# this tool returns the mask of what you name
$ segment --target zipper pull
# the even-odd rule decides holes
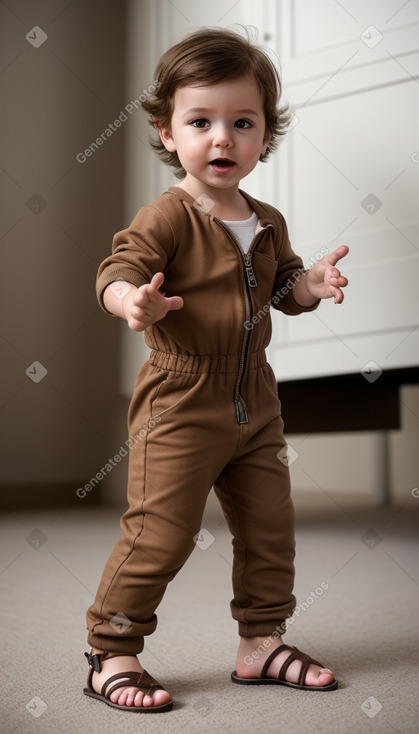
[[[235,402],[236,413],[238,424],[247,424],[248,422],[248,417],[244,406],[242,401],[239,397]]]
[[[254,288],[258,285],[256,277],[253,268],[252,269],[251,258],[247,256],[245,258],[245,266],[247,278],[248,283],[250,287]]]

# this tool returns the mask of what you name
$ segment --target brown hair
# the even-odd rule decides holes
[[[155,128],[164,127],[169,128],[173,109],[173,98],[177,88],[188,86],[210,85],[248,75],[253,75],[263,96],[266,129],[265,137],[271,139],[265,153],[260,156],[259,161],[265,161],[278,146],[280,139],[285,133],[291,117],[288,105],[279,106],[282,89],[279,73],[266,53],[250,41],[249,31],[246,39],[234,31],[218,28],[206,28],[191,34],[163,54],[156,67],[153,88],[155,93],[142,102],[142,108],[149,113],[149,121]],[[151,137],[150,144],[164,162],[173,167],[176,177],[183,178],[186,174],[176,152],[168,152],[160,139],[156,140]]]

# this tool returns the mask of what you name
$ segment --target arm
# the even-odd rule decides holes
[[[281,237],[277,270],[273,290],[272,304],[275,309],[281,311],[287,315],[296,315],[314,310],[318,307],[320,300],[311,296],[305,289],[305,279],[308,271],[304,267],[302,259],[293,251],[290,243],[286,221],[280,212],[275,212],[279,218],[278,225],[278,238]],[[296,295],[299,291],[300,296],[297,301]],[[301,279],[301,285],[297,287]]]
[[[126,319],[126,315],[122,310],[122,301],[129,291],[151,283],[154,274],[165,272],[168,263],[172,256],[175,243],[174,231],[167,219],[155,206],[148,205],[142,207],[129,227],[115,234],[112,245],[112,253],[99,266],[96,282],[96,291],[99,304],[106,312]],[[106,290],[109,309],[103,300]]]

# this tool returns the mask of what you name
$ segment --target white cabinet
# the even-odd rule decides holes
[[[278,188],[271,200],[286,216],[293,245],[306,262],[325,245],[331,252],[339,243],[349,244],[350,254],[341,264],[350,281],[343,306],[324,302],[316,312],[293,319],[274,313],[274,336],[268,353],[278,380],[359,372],[367,362],[376,362],[382,370],[419,364],[419,37],[419,2],[339,2],[324,0],[315,3],[299,0],[277,3],[276,34],[286,94],[298,119],[277,154]]]

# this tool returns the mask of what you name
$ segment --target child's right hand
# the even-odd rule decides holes
[[[149,284],[145,284],[128,292],[124,298],[122,304],[122,308],[123,314],[127,321],[129,327],[134,331],[139,332],[143,331],[148,327],[157,321],[163,319],[169,310],[180,310],[183,306],[183,299],[179,296],[165,297],[159,290],[164,281],[164,273],[158,272],[153,277]]]

